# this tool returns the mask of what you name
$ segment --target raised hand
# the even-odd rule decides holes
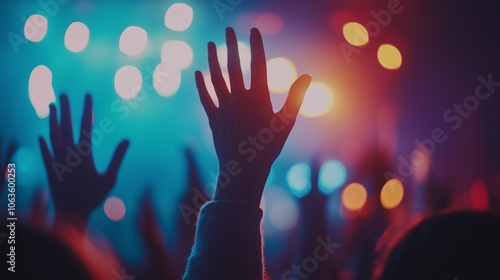
[[[171,262],[165,249],[165,241],[163,237],[166,235],[162,233],[152,204],[150,192],[148,191],[141,201],[141,211],[138,217],[139,229],[146,246],[147,253],[149,258],[149,262],[152,266],[152,272],[156,279],[163,279],[167,280],[172,279],[176,279]]]
[[[61,219],[69,221],[81,221],[80,229],[84,229],[91,212],[104,200],[116,182],[118,170],[129,144],[126,140],[120,143],[113,156],[110,164],[106,172],[102,174],[98,173],[95,167],[92,154],[91,134],[93,119],[91,95],[86,95],[79,140],[76,146],[73,137],[69,101],[66,95],[61,95],[60,99],[61,105],[61,121],[58,122],[55,104],[50,104],[50,137],[54,154],[51,154],[45,140],[41,137],[39,138],[42,156],[47,172],[51,192],[55,206],[56,220]]]
[[[266,61],[262,39],[259,31],[255,28],[251,30],[250,42],[251,48],[251,85],[249,90],[245,88],[241,69],[236,36],[233,28],[226,28],[226,38],[228,53],[228,68],[230,83],[230,90],[226,85],[218,62],[216,46],[212,41],[208,45],[208,58],[211,77],[220,106],[216,107],[208,92],[201,72],[197,71],[195,75],[197,86],[201,101],[208,117],[212,132],[220,170],[216,193],[214,199],[219,200],[229,199],[245,201],[259,205],[265,183],[274,160],[278,157],[293,126],[304,97],[305,92],[311,81],[311,76],[305,75],[298,78],[293,84],[283,108],[278,112],[274,112],[271,104],[267,82]]]

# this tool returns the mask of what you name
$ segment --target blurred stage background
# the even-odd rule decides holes
[[[19,148],[14,157],[18,170],[17,206],[19,212],[28,213],[36,190],[40,188],[48,195],[49,191],[37,139],[39,135],[48,138],[48,103],[59,102],[60,93],[67,93],[70,100],[75,133],[79,131],[84,95],[91,92],[94,102],[94,129],[102,119],[110,119],[115,130],[103,134],[95,144],[94,155],[98,170],[104,170],[119,140],[126,138],[132,142],[120,170],[117,184],[109,196],[114,198],[94,212],[90,220],[92,230],[104,234],[128,263],[141,263],[143,254],[136,227],[139,199],[149,187],[154,195],[154,203],[170,246],[175,243],[173,227],[180,196],[187,182],[187,169],[184,151],[188,146],[194,150],[203,181],[210,186],[217,171],[217,163],[207,119],[200,103],[194,82],[194,70],[208,71],[206,44],[210,40],[223,47],[225,26],[235,28],[240,43],[240,53],[247,81],[249,70],[249,32],[251,27],[259,27],[263,35],[269,67],[271,96],[275,109],[280,108],[287,94],[287,88],[298,75],[308,73],[313,76],[313,84],[306,97],[306,103],[282,153],[274,165],[264,197],[265,217],[263,222],[267,260],[282,258],[286,252],[288,233],[292,233],[298,219],[297,199],[308,192],[308,165],[315,156],[325,163],[321,183],[325,192],[330,194],[328,210],[331,223],[339,225],[349,218],[348,211],[341,202],[341,190],[354,181],[366,185],[369,199],[379,199],[370,189],[362,165],[370,151],[384,148],[393,166],[392,173],[398,175],[398,167],[411,159],[416,147],[415,141],[431,138],[434,129],[441,128],[446,136],[444,143],[437,143],[430,156],[416,155],[415,173],[402,177],[405,197],[424,192],[417,188],[428,179],[429,174],[454,183],[453,204],[475,204],[479,209],[493,203],[482,190],[497,181],[500,164],[500,87],[496,86],[489,98],[473,101],[476,88],[480,83],[478,76],[500,82],[500,6],[497,1],[313,1],[296,0],[252,1],[247,0],[193,1],[136,1],[44,0],[38,1],[3,1],[0,5],[1,56],[0,135],[4,150],[14,140]],[[471,109],[465,116],[453,111],[455,103]],[[477,202],[470,202],[472,185],[480,186]]]

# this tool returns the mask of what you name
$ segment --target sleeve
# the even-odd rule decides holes
[[[194,246],[191,252],[183,279],[187,280],[210,279],[235,279],[242,280],[246,279],[259,280],[263,279],[263,264],[261,222],[264,213],[258,206],[244,202],[227,200],[208,202],[201,210],[198,221]]]

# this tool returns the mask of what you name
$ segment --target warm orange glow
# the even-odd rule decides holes
[[[387,181],[385,185],[383,187],[380,194],[380,200],[383,207],[387,209],[391,209],[394,208],[399,205],[403,198],[404,194],[404,189],[402,184],[400,180],[396,179],[392,179],[388,181]]]
[[[346,23],[343,27],[343,35],[347,42],[354,46],[362,46],[368,43],[369,40],[369,36],[367,30],[360,24],[356,22],[348,22],[350,23]]]
[[[327,113],[333,106],[333,94],[329,86],[323,83],[319,82],[313,82],[309,87],[306,92],[304,100],[299,113],[306,117],[311,118],[317,117]]]
[[[267,70],[268,82],[269,90],[275,93],[284,93],[289,91],[290,87],[297,77],[297,72],[295,66],[292,61],[287,58],[283,57],[277,57],[270,59],[267,63]]]
[[[377,57],[379,61],[380,64],[385,68],[391,70],[399,69],[401,67],[402,61],[402,56],[400,52],[395,46],[388,44],[384,44],[379,47],[377,54]]]
[[[359,210],[363,207],[367,200],[367,192],[365,188],[361,184],[357,183],[350,183],[344,190],[342,194],[342,202],[345,207],[350,210]]]

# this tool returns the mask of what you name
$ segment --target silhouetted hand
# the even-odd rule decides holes
[[[301,212],[305,219],[309,221],[311,217],[306,216],[318,217],[321,213],[321,217],[324,214],[326,202],[327,202],[327,196],[322,193],[319,188],[319,173],[321,164],[319,164],[319,160],[320,159],[316,158],[312,161],[311,166],[310,180],[311,182],[311,189],[309,193],[300,199]]]
[[[11,143],[8,149],[6,158],[4,162],[2,160],[1,162],[2,156],[2,143],[0,140],[0,170],[2,173],[2,177],[0,185],[0,194],[2,193],[5,180],[6,176],[5,177],[7,170],[8,164],[9,164],[16,149],[16,145],[13,143]]]
[[[28,218],[28,223],[33,226],[40,228],[46,228],[46,222],[48,211],[49,198],[48,195],[42,188],[38,187],[35,191],[31,205],[32,205]]]
[[[152,271],[156,279],[176,279],[167,253],[164,248],[165,244],[164,235],[161,231],[158,221],[151,202],[151,196],[148,191],[143,198],[141,204],[141,211],[138,219],[140,232],[145,243],[147,252],[149,257],[149,262],[152,266]]]
[[[298,78],[291,87],[288,97],[283,107],[279,112],[275,113],[271,104],[267,82],[266,61],[262,39],[259,31],[255,28],[251,30],[250,42],[251,48],[251,85],[249,90],[245,88],[241,69],[236,36],[233,28],[226,28],[226,38],[228,53],[228,70],[230,81],[230,91],[226,86],[218,61],[216,48],[213,42],[208,43],[208,58],[211,77],[220,106],[216,107],[208,92],[201,72],[197,71],[195,77],[197,86],[201,101],[207,114],[212,132],[220,170],[216,193],[214,199],[219,200],[228,199],[246,201],[259,205],[265,183],[274,160],[278,157],[294,124],[304,97],[305,92],[311,81],[311,76],[305,75]]]
[[[102,174],[98,173],[95,167],[92,154],[92,146],[90,137],[93,123],[92,100],[90,95],[85,96],[85,105],[81,125],[81,131],[78,143],[75,145],[73,138],[69,101],[66,95],[61,95],[61,120],[59,124],[55,104],[50,104],[50,137],[53,149],[54,155],[51,154],[45,140],[41,137],[39,138],[42,155],[47,172],[52,196],[54,201],[56,213],[56,221],[60,218],[73,222],[78,219],[82,221],[83,230],[91,213],[106,197],[116,182],[118,170],[129,145],[129,141],[122,141],[116,150],[107,171]]]

